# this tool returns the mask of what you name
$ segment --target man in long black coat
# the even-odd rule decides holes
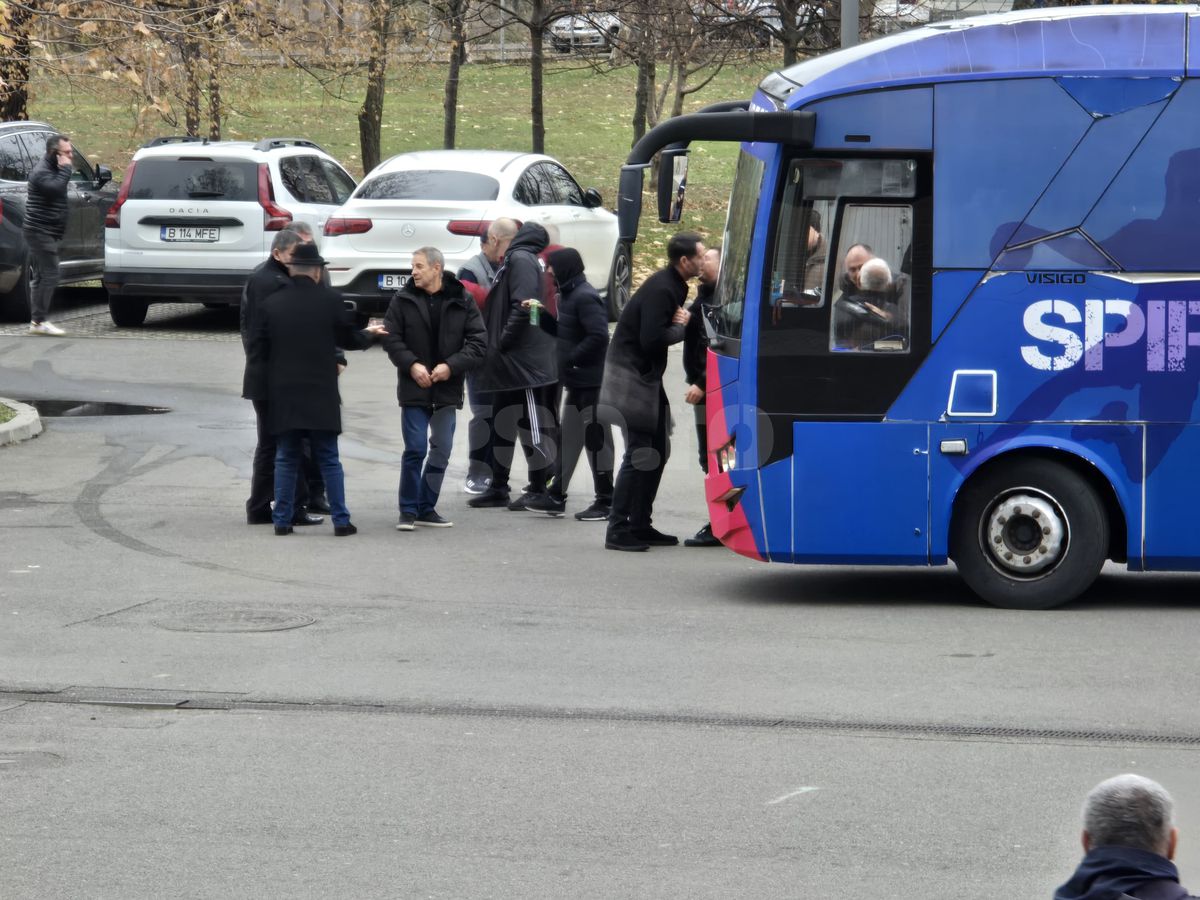
[[[244,350],[249,355],[250,333],[258,308],[266,298],[277,291],[293,285],[288,269],[294,249],[299,243],[313,243],[313,231],[307,223],[294,222],[276,234],[272,244],[271,255],[251,273],[243,290],[239,312],[240,328]],[[258,396],[247,364],[243,382],[243,397],[252,401],[256,417],[257,443],[252,459],[251,490],[245,505],[248,524],[268,524],[272,522],[271,502],[274,498],[274,462],[277,449],[274,435],[268,430],[269,406],[266,396]],[[303,461],[303,477],[297,478],[297,490],[293,510],[293,525],[316,525],[324,521],[322,516],[310,514],[309,509],[329,510],[319,470],[306,443]],[[345,356],[339,350],[336,359],[340,371],[345,365]]]
[[[600,406],[615,413],[625,438],[625,454],[617,476],[605,544],[608,550],[645,551],[650,546],[673,546],[679,540],[652,527],[652,508],[669,453],[670,407],[661,382],[667,365],[667,347],[683,340],[686,324],[690,317],[683,304],[688,294],[688,281],[699,273],[706,250],[698,234],[686,232],[673,236],[668,243],[668,266],[651,275],[631,298],[621,313],[608,352],[600,398]]]
[[[294,249],[290,267],[293,284],[269,296],[259,307],[251,330],[247,376],[256,395],[268,398],[268,429],[276,438],[274,526],[276,536],[292,533],[293,501],[303,438],[308,438],[324,477],[336,536],[356,534],[345,502],[344,475],[338,454],[337,440],[341,427],[336,348],[364,349],[372,343],[371,335],[383,333],[382,325],[363,331],[355,330],[352,316],[336,292],[320,284],[323,261],[314,245],[301,243]]]
[[[385,319],[383,345],[398,373],[397,396],[401,407],[404,443],[399,490],[399,531],[411,531],[416,526],[449,527],[453,524],[438,513],[436,508],[452,446],[457,410],[463,406],[463,388],[466,374],[481,365],[486,349],[486,332],[478,306],[455,277],[444,272],[444,257],[436,248],[426,247],[413,252],[411,281],[392,298]]]

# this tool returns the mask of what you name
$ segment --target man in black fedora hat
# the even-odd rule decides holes
[[[308,438],[324,477],[336,537],[357,533],[345,503],[344,476],[338,453],[337,440],[341,427],[336,348],[366,349],[384,328],[375,325],[364,331],[355,329],[352,315],[336,292],[320,283],[325,262],[313,243],[296,244],[288,268],[292,283],[266,298],[256,311],[250,338],[247,375],[259,395],[268,398],[269,431],[276,436],[274,525],[276,535],[292,534],[293,500],[303,438]]]

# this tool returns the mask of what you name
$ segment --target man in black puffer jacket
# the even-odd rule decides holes
[[[1173,862],[1178,835],[1174,822],[1172,799],[1163,787],[1150,779],[1134,774],[1125,774],[1108,779],[1091,790],[1084,804],[1082,841],[1085,857],[1069,880],[1055,891],[1054,900],[1194,900],[1179,883],[1178,872]]]
[[[610,424],[600,421],[598,402],[609,336],[607,309],[597,290],[585,280],[583,260],[573,247],[550,251],[547,260],[559,288],[558,316],[556,320],[544,312],[540,323],[544,329],[556,335],[559,378],[566,391],[561,420],[561,449],[555,461],[553,485],[547,494],[529,501],[528,508],[556,515],[564,514],[567,490],[581,451],[586,449],[593,478],[594,503],[574,516],[581,521],[607,521],[613,494],[614,447]]]
[[[65,135],[53,135],[46,141],[46,152],[33,169],[29,177],[23,228],[24,237],[29,249],[30,265],[31,311],[30,334],[61,335],[64,331],[47,320],[51,302],[59,281],[58,242],[65,236],[68,220],[68,184],[73,167],[73,147]]]
[[[436,248],[426,247],[413,252],[411,281],[393,297],[385,317],[383,345],[398,372],[397,396],[401,407],[404,443],[399,491],[399,531],[412,531],[416,526],[447,527],[453,525],[435,510],[452,447],[457,411],[462,407],[465,374],[481,365],[486,349],[485,329],[478,307],[455,277],[444,272],[444,257]]]
[[[507,507],[512,510],[523,510],[531,497],[545,493],[553,454],[557,452],[558,382],[555,341],[549,334],[531,323],[531,303],[543,304],[543,271],[537,256],[549,244],[547,230],[533,222],[520,227],[508,248],[485,305],[488,349],[486,359],[475,380],[478,393],[489,395],[494,446],[493,479],[489,490],[467,502],[473,508]],[[509,480],[516,438],[520,437],[529,467],[529,492],[510,503]]]

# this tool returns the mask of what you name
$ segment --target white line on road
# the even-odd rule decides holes
[[[773,800],[768,801],[765,805],[775,805],[802,794],[820,789],[815,786],[804,786],[792,792],[779,797]]]

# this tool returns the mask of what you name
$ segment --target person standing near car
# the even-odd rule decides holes
[[[572,248],[562,248],[548,252],[548,270],[556,280],[559,298],[556,318],[545,312],[541,324],[556,335],[559,376],[565,391],[561,420],[561,447],[554,465],[554,477],[548,493],[529,502],[530,509],[556,515],[564,514],[568,487],[581,452],[586,451],[593,479],[594,501],[590,506],[576,513],[575,518],[581,521],[606,521],[609,515],[613,493],[614,448],[611,427],[598,416],[598,401],[609,337],[607,309],[598,292],[585,278],[583,261],[578,251]]]
[[[673,546],[679,543],[677,537],[660,532],[652,526],[653,505],[669,453],[670,406],[662,385],[669,346],[682,341],[690,314],[683,306],[688,293],[688,282],[700,273],[705,248],[698,234],[683,232],[670,238],[667,248],[669,265],[650,276],[638,289],[621,312],[607,356],[600,398],[602,411],[615,413],[624,435],[625,453],[617,477],[605,543],[606,550],[645,551],[651,546]]]
[[[481,252],[466,262],[456,275],[464,289],[481,310],[485,309],[487,297],[508,249],[520,226],[512,218],[502,217],[491,222],[481,242]],[[475,495],[484,493],[492,484],[492,440],[489,396],[480,392],[476,386],[476,372],[471,372],[467,378],[467,396],[472,415],[468,428],[468,470],[464,485],[465,492]]]
[[[492,412],[490,422],[494,451],[493,482],[487,491],[467,502],[473,508],[505,507],[521,511],[532,496],[545,493],[551,460],[557,452],[557,372],[555,340],[532,321],[532,300],[541,308],[544,273],[536,255],[548,245],[547,230],[535,223],[526,223],[518,230],[509,247],[486,304],[485,315],[488,337],[488,353],[477,379],[478,390],[490,396]],[[509,479],[517,438],[521,441],[529,465],[529,491],[510,503]]]
[[[416,526],[449,527],[453,524],[440,515],[436,508],[452,447],[457,411],[462,407],[465,376],[482,363],[487,348],[485,327],[478,306],[455,277],[444,272],[443,253],[427,246],[413,252],[411,280],[392,297],[385,319],[383,345],[398,373],[397,395],[401,408],[404,445],[399,488],[399,531],[412,531]]]
[[[314,240],[312,229],[304,222],[293,222],[276,234],[272,244],[271,255],[253,271],[243,290],[239,313],[242,342],[248,358],[243,380],[243,398],[251,400],[255,410],[257,439],[252,461],[251,492],[246,504],[247,524],[272,524],[271,506],[274,496],[274,463],[277,450],[275,437],[269,429],[269,399],[252,378],[249,363],[250,331],[259,307],[267,297],[293,284],[288,268],[296,247],[302,243],[312,244]],[[312,500],[322,501],[325,493],[319,470],[312,458],[311,450],[306,441],[304,456],[304,477],[298,478],[294,501],[293,526],[317,525],[324,521],[322,516],[309,514],[309,505]],[[339,350],[334,357],[339,374],[346,367],[345,355]]]
[[[278,537],[293,533],[293,503],[304,438],[308,438],[324,476],[336,537],[356,534],[345,500],[344,477],[337,446],[341,423],[337,368],[334,358],[336,348],[365,349],[372,343],[372,335],[383,334],[383,326],[372,326],[364,331],[354,329],[353,314],[346,309],[339,294],[320,283],[325,262],[313,243],[297,243],[288,266],[293,283],[266,298],[255,313],[250,335],[248,373],[255,396],[267,397],[269,432],[276,437],[274,531]]]
[[[31,301],[30,334],[55,336],[65,334],[64,330],[50,322],[47,317],[59,279],[59,262],[58,245],[66,231],[68,220],[68,184],[73,168],[73,149],[69,138],[64,135],[53,135],[46,140],[46,153],[35,165],[29,176],[23,228],[24,237],[29,250]]]

